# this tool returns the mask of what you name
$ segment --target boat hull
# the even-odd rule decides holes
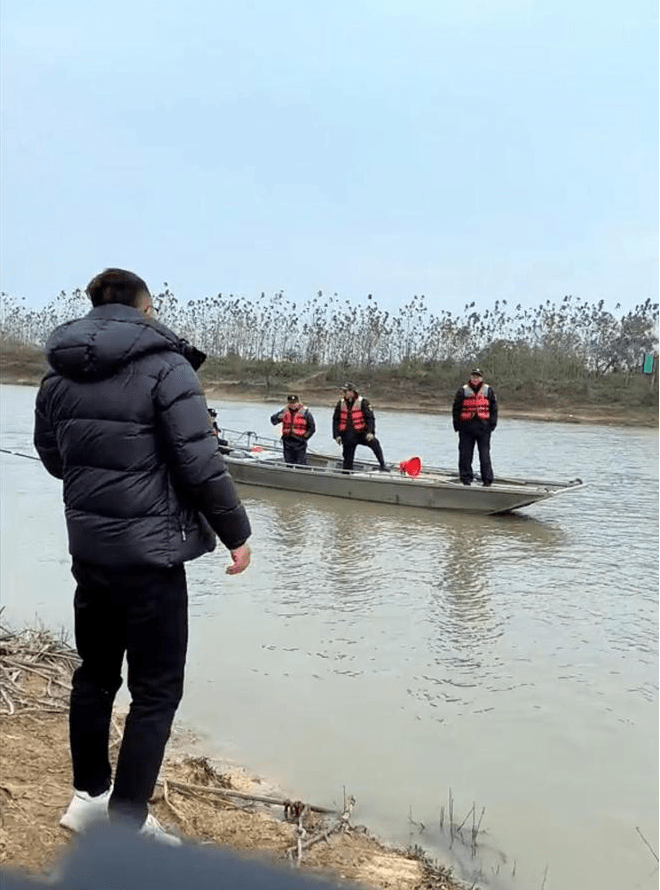
[[[487,514],[506,513],[532,504],[567,490],[582,486],[580,480],[570,483],[550,483],[513,480],[496,481],[489,488],[477,483],[470,486],[461,485],[459,478],[433,468],[423,471],[419,476],[411,477],[394,469],[388,473],[380,471],[375,465],[364,464],[349,472],[342,472],[338,460],[320,455],[310,456],[310,465],[303,467],[290,466],[274,453],[251,453],[246,451],[229,453],[225,458],[232,476],[237,483],[331,497],[435,510],[451,510]]]

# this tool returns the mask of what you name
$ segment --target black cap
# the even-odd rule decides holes
[[[299,402],[299,396],[295,394],[291,394],[287,396],[287,402],[294,403]]]
[[[342,391],[346,391],[348,390],[352,391],[356,391],[354,384],[351,382],[345,382],[342,386]]]
[[[478,368],[473,368],[471,371],[471,376],[474,375],[478,375],[478,376],[483,378],[483,374],[481,370]]]

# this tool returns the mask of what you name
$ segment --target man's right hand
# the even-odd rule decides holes
[[[226,574],[235,575],[241,573],[249,566],[251,559],[251,551],[249,545],[246,543],[230,551],[232,562],[233,563],[226,568]]]
[[[335,440],[337,444],[341,446],[342,444],[342,440],[341,436],[337,436]]]

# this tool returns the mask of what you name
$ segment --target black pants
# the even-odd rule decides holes
[[[69,723],[74,787],[95,796],[109,788],[112,779],[108,747],[112,707],[122,680],[121,672],[124,653],[127,661],[127,680],[131,701],[118,757],[114,786],[109,805],[110,818],[126,819],[138,826],[142,825],[148,814],[148,804],[159,772],[174,716],[182,696],[188,632],[186,571],[182,565],[168,569],[144,568],[117,570],[91,564],[74,559],[72,569],[77,585],[74,602],[76,644],[82,663],[73,675]]]
[[[376,457],[381,467],[385,467],[385,462],[383,452],[379,440],[375,437],[370,441],[366,441],[366,435],[354,437],[350,437],[346,436],[342,437],[343,451],[343,470],[352,470],[354,465],[354,457],[356,449],[358,445],[363,445],[371,449]]]
[[[306,465],[307,461],[306,456],[307,448],[307,444],[306,440],[297,438],[282,438],[284,459],[287,464]]]
[[[489,426],[481,421],[471,421],[459,430],[459,474],[462,482],[472,482],[474,477],[472,465],[475,442],[478,448],[481,478],[483,482],[493,482],[493,472],[490,457],[490,444],[491,430]]]

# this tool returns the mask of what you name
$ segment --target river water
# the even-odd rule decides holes
[[[392,841],[418,844],[456,869],[457,875],[496,890],[649,890],[658,886],[657,862],[644,839],[658,852],[658,430],[509,420],[504,412],[491,446],[495,475],[556,479],[582,478],[589,485],[504,518],[435,513],[248,488],[240,489],[253,525],[253,564],[243,576],[227,578],[224,548],[189,565],[191,633],[186,692],[178,717],[203,734],[209,752],[244,765],[278,783],[289,794],[321,805],[341,802],[344,791],[357,797],[355,818]],[[36,461],[2,453],[2,620],[14,627],[35,622],[70,630],[72,591],[59,485]],[[388,461],[420,456],[425,464],[455,466],[456,444],[449,416],[377,411],[379,435]],[[33,387],[1,386],[1,447],[31,454]],[[221,427],[270,435],[273,404],[215,403]],[[312,407],[317,421],[316,449],[332,451],[330,407]],[[450,841],[447,828],[450,799],[455,822],[466,820],[462,836]],[[476,850],[469,844],[473,804],[480,830]]]

